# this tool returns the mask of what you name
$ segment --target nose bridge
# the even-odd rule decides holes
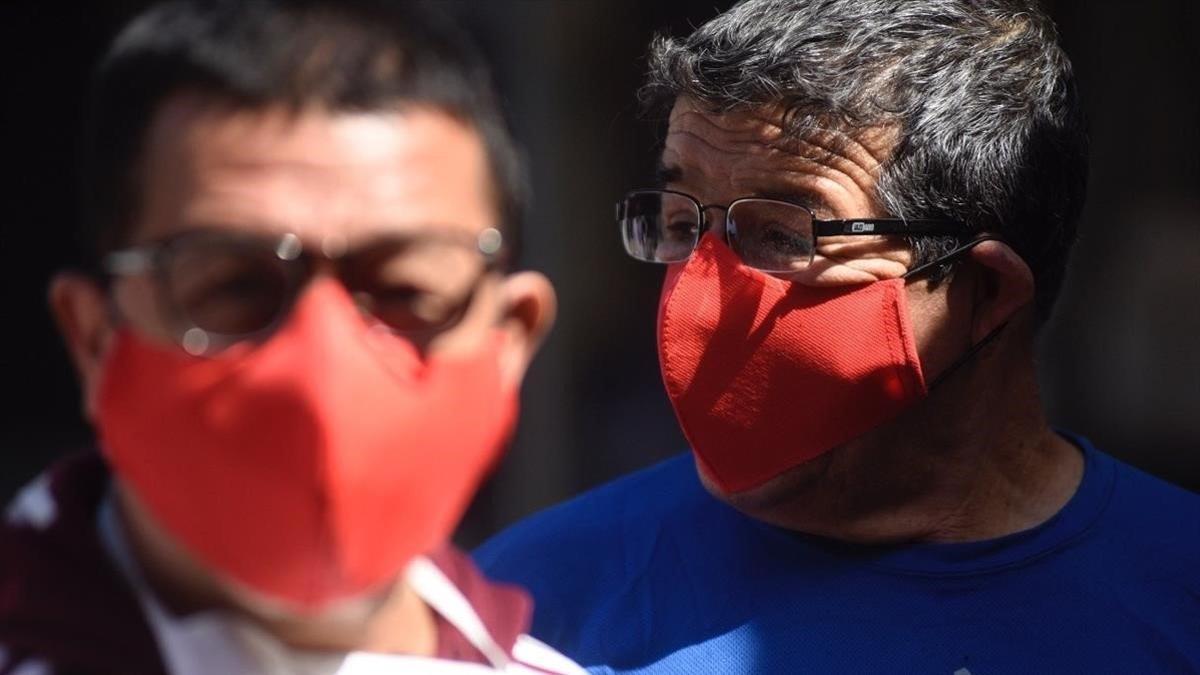
[[[724,240],[726,235],[726,224],[729,207],[727,205],[715,204],[704,204],[700,205],[700,209],[703,216],[703,223],[706,230],[711,230],[713,234]],[[718,210],[722,213],[720,218],[709,220],[708,213],[713,209]]]
[[[335,348],[344,341],[348,326],[354,326],[356,321],[361,320],[354,308],[353,301],[345,287],[337,278],[330,275],[317,275],[299,290],[285,330],[291,328],[306,335],[308,339],[324,348]]]

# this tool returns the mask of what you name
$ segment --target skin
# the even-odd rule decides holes
[[[746,492],[726,493],[697,465],[708,492],[752,517],[792,530],[858,543],[945,542],[989,539],[1034,527],[1056,514],[1075,492],[1084,471],[1081,452],[1048,428],[1039,399],[1033,357],[1033,274],[1027,265],[1003,242],[983,242],[969,251],[948,281],[936,285],[917,278],[906,284],[909,317],[926,381],[931,382],[996,329],[1007,324],[996,338],[934,391],[896,419]],[[875,196],[876,179],[894,144],[894,129],[878,128],[847,134],[834,131],[815,131],[796,141],[783,134],[780,112],[772,109],[716,114],[683,97],[673,107],[662,157],[668,187],[696,196],[703,204],[727,204],[741,196],[782,197],[810,206],[818,219],[887,217]],[[913,257],[904,242],[893,237],[821,237],[812,266],[787,280],[816,287],[834,287],[898,278],[909,269]],[[714,209],[707,214],[716,234],[723,237],[723,212]]]
[[[342,113],[313,108],[296,112],[277,107],[243,110],[201,94],[184,91],[164,100],[148,130],[141,164],[142,198],[130,245],[151,241],[186,230],[215,226],[259,234],[296,233],[308,247],[349,248],[380,235],[428,225],[457,229],[473,236],[498,222],[482,140],[473,128],[438,110],[419,107],[368,113]],[[430,655],[437,647],[432,612],[402,580],[367,597],[354,599],[304,616],[232,585],[196,560],[139,504],[134,492],[118,480],[114,483],[120,512],[137,560],[156,591],[170,608],[182,614],[218,607],[245,615],[294,647],[321,650],[362,650]],[[555,299],[549,281],[537,273],[508,274],[486,275],[460,322],[419,344],[427,356],[469,352],[499,331],[503,375],[515,388],[554,317]],[[95,418],[99,383],[116,328],[106,293],[89,277],[63,272],[51,281],[50,304],[80,377],[85,416]],[[117,316],[142,335],[166,344],[178,344],[154,299],[153,284],[145,277],[118,277],[111,290]]]

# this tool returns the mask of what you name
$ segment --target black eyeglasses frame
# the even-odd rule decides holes
[[[302,244],[298,235],[293,232],[266,235],[238,232],[222,227],[197,227],[146,243],[110,252],[100,262],[107,286],[114,278],[145,275],[152,276],[158,309],[168,321],[179,345],[194,355],[211,355],[235,343],[262,341],[278,330],[306,285],[321,269],[332,267],[340,280],[340,261],[361,251],[396,241],[414,241],[435,232],[440,239],[448,232],[461,231],[442,227],[423,228],[412,234],[379,237],[350,251],[337,245],[327,250],[315,250]],[[245,333],[229,334],[208,330],[195,324],[179,306],[169,300],[168,262],[173,252],[200,238],[222,238],[231,243],[262,251],[271,250],[282,264],[288,291],[271,321],[262,328]],[[419,337],[442,330],[458,321],[472,302],[483,279],[506,264],[507,252],[503,236],[498,228],[490,227],[479,232],[473,243],[484,263],[469,288],[460,307],[438,326],[418,331],[404,331],[388,327],[394,333],[411,337]],[[109,293],[111,311],[120,319],[113,294]],[[200,339],[188,339],[193,330],[203,334]],[[467,247],[473,244],[462,240]]]
[[[773,203],[801,209],[808,213],[812,226],[812,251],[817,251],[817,237],[898,235],[907,237],[920,236],[949,236],[962,237],[970,233],[963,222],[950,219],[859,218],[820,220],[807,205],[778,198],[746,197],[735,199],[727,205],[719,204],[704,204],[691,195],[675,190],[651,188],[642,188],[628,191],[616,205],[616,219],[619,224],[625,220],[629,201],[640,195],[672,195],[686,199],[694,205],[699,215],[698,228],[692,248],[693,253],[704,233],[709,229],[708,210],[719,209],[725,213],[724,231],[726,243],[736,251],[736,223],[728,218],[728,214],[735,205],[746,202]],[[791,270],[763,270],[764,272],[785,273]],[[632,256],[645,262],[657,262],[647,260]],[[687,258],[676,261],[669,261],[665,263],[681,262]]]

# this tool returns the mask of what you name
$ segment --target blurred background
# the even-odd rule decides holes
[[[612,220],[612,202],[627,188],[648,183],[662,132],[660,124],[639,118],[634,93],[643,72],[645,46],[656,31],[683,34],[733,3],[713,0],[483,0],[443,3],[468,25],[490,57],[513,126],[531,161],[536,202],[526,226],[523,266],[548,273],[560,295],[560,321],[525,382],[522,423],[510,453],[479,495],[457,537],[468,547],[522,516],[686,449],[661,385],[654,345],[655,314],[662,269],[625,259]],[[1055,0],[1047,3],[1077,70],[1091,118],[1093,149],[1090,197],[1070,277],[1054,319],[1042,336],[1039,365],[1053,422],[1088,436],[1112,454],[1178,484],[1200,492],[1200,31],[1200,4],[1195,0]],[[0,231],[4,331],[0,348],[0,497],[2,501],[57,455],[90,444],[70,366],[45,307],[45,286],[53,270],[79,260],[74,241],[77,136],[89,69],[120,25],[148,3],[134,0],[83,3],[7,0],[0,8],[3,149],[8,162]]]

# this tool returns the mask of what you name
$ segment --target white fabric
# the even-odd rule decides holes
[[[548,645],[529,635],[521,635],[517,639],[512,651],[513,657],[522,664],[553,673],[560,673],[564,675],[587,675],[587,671]]]
[[[157,640],[168,672],[172,675],[211,675],[215,673],[245,675],[401,675],[407,673],[430,675],[466,675],[502,672],[512,675],[531,674],[546,670],[571,675],[587,672],[542,643],[522,635],[510,656],[496,643],[462,592],[427,558],[415,559],[406,571],[406,580],[417,595],[458,630],[492,662],[492,666],[412,656],[357,652],[331,654],[301,651],[287,647],[260,627],[229,612],[208,611],[180,618],[167,611],[152,593],[135,564],[111,499],[106,499],[99,514],[99,534],[108,553],[133,588]]]
[[[20,491],[12,501],[6,515],[9,524],[18,527],[28,527],[39,530],[44,530],[54,523],[57,516],[57,505],[50,490],[48,475],[42,474],[24,487]]]
[[[460,630],[467,640],[485,656],[494,668],[501,670],[508,666],[511,660],[509,656],[494,640],[468,601],[439,568],[426,558],[417,558],[411,562],[406,571],[406,580],[422,600],[450,623]]]

